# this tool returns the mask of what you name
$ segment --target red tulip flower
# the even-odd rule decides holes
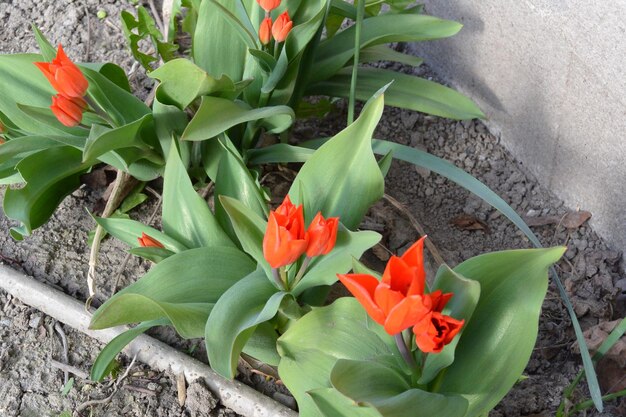
[[[257,0],[257,2],[260,6],[263,9],[268,13],[276,8],[280,5],[281,1],[282,0]]]
[[[335,246],[339,222],[339,218],[335,217],[326,219],[319,212],[313,219],[306,232],[306,239],[308,242],[306,253],[307,257],[311,258],[316,256],[325,255],[331,251]]]
[[[81,122],[84,109],[87,109],[87,103],[80,97],[68,97],[62,94],[57,95],[52,97],[52,104],[50,107],[53,113],[62,124],[68,127],[72,127],[77,125]]]
[[[430,297],[424,296],[425,276],[422,253],[424,237],[415,243],[402,257],[392,256],[387,265],[381,281],[371,275],[363,274],[338,274],[339,279],[363,306],[372,319],[383,326],[386,332],[391,335],[395,335],[408,328],[413,326],[431,311],[432,301]]]
[[[272,268],[278,268],[295,262],[307,249],[307,242],[305,234],[303,209],[302,205],[296,207],[291,202],[289,196],[286,196],[282,204],[274,211],[270,211],[267,228],[263,241],[263,250],[264,256]]]
[[[446,316],[437,311],[433,311],[428,314],[413,327],[413,332],[416,338],[416,343],[418,347],[422,352],[431,353],[438,353],[442,351],[445,345],[451,342],[461,329],[465,320],[457,320],[449,316]]]
[[[157,240],[142,232],[142,236],[138,238],[139,245],[142,247],[149,247],[164,248],[164,245],[162,244]]]
[[[43,73],[57,92],[67,97],[73,97],[80,98],[85,95],[88,87],[88,82],[80,70],[65,54],[61,45],[59,45],[56,58],[50,63],[46,62],[36,62],[35,64]]]
[[[270,43],[271,39],[271,34],[272,22],[271,18],[268,17],[263,20],[259,28],[259,32],[258,33],[259,39],[263,45],[267,45]]]
[[[292,28],[293,24],[289,16],[287,10],[277,18],[272,27],[272,34],[277,43],[283,42],[286,38]]]

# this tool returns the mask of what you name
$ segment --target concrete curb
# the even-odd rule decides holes
[[[208,387],[219,399],[223,405],[246,417],[297,417],[297,413],[270,398],[239,382],[225,379],[216,373],[207,365],[194,359],[147,335],[141,335],[124,349],[124,353],[132,357],[136,355],[138,360],[160,371],[170,371],[176,374],[184,373],[188,383],[202,377]],[[115,337],[127,329],[127,326],[95,331],[88,329],[90,314],[84,310],[84,304],[63,293],[5,266],[0,266],[0,288],[32,307],[103,343],[107,343]]]

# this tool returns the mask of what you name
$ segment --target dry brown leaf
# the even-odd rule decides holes
[[[589,219],[593,216],[589,211],[576,211],[574,212],[570,212],[565,215],[561,224],[566,228],[573,229],[579,228],[581,226]]]
[[[489,228],[487,224],[474,216],[467,214],[462,214],[449,221],[452,225],[463,230],[482,230],[489,233]]]

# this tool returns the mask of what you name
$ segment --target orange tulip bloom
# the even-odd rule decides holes
[[[65,54],[61,45],[59,45],[56,58],[50,63],[46,62],[36,62],[35,64],[43,73],[56,91],[68,97],[83,97],[86,93],[88,86],[88,82],[80,70]]]
[[[50,107],[53,113],[62,124],[68,127],[72,127],[77,125],[81,122],[84,109],[87,108],[87,103],[81,97],[68,97],[62,94],[57,95],[52,97],[52,104]]]
[[[441,352],[446,344],[450,343],[459,332],[464,324],[464,320],[457,320],[449,316],[442,315],[441,312],[433,311],[428,314],[413,327],[413,332],[416,338],[416,343],[418,347],[422,352],[431,353],[437,353]]]
[[[259,28],[259,32],[258,33],[259,39],[263,45],[266,45],[270,43],[271,39],[271,34],[272,22],[271,18],[265,18],[262,22]]]
[[[307,230],[306,233],[308,244],[306,251],[306,255],[311,258],[317,256],[324,255],[330,252],[333,248],[335,246],[339,221],[339,217],[335,217],[326,219],[319,212],[312,221]]]
[[[164,248],[164,245],[162,244],[157,240],[142,232],[142,236],[138,238],[139,245],[142,247],[151,247]]]
[[[277,18],[272,27],[272,34],[276,42],[283,42],[286,38],[292,28],[293,24],[289,16],[287,10]]]
[[[275,211],[271,211],[269,216],[267,228],[263,241],[263,250],[264,256],[272,268],[278,268],[295,262],[306,250],[307,246],[307,242],[305,234],[303,209],[302,205],[296,207],[291,202],[289,196],[286,196],[283,202]]]
[[[268,13],[276,8],[280,5],[281,1],[282,0],[257,0],[257,2],[260,6],[263,9]]]
[[[423,266],[423,244],[424,238],[420,238],[402,257],[392,256],[387,265],[381,281],[371,275],[363,274],[338,274],[339,279],[363,306],[372,319],[383,326],[387,334],[394,335],[416,324],[432,310],[432,299],[424,295],[425,281],[425,272]]]

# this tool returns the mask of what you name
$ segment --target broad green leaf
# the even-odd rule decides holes
[[[169,155],[172,143],[172,139],[179,138],[182,134],[188,123],[189,119],[188,115],[177,107],[173,105],[168,105],[160,102],[159,98],[156,96],[153,105],[153,115],[155,127],[155,132],[159,141],[163,155]],[[192,144],[178,143],[182,155],[187,155]]]
[[[225,196],[230,197],[238,201],[259,216],[265,217],[269,214],[266,202],[260,188],[260,184],[254,179],[237,151],[227,138],[219,138],[220,144],[224,143],[221,147],[219,167],[215,183],[215,194],[218,198],[215,201],[215,216],[220,223],[224,230],[228,231],[232,239],[236,237],[228,215],[222,205],[219,196]]]
[[[229,22],[231,26],[231,28],[235,30],[241,40],[251,49],[256,49],[260,46],[257,41],[256,31],[252,26],[246,14],[245,17],[248,24],[244,24],[240,18],[241,14],[238,16],[226,7],[221,4],[218,0],[208,0],[215,4],[217,12],[222,14],[222,18]],[[241,0],[237,0],[240,10],[244,7]],[[244,8],[242,13],[246,13]]]
[[[432,387],[433,391],[463,395],[469,402],[468,416],[482,416],[494,407],[511,388],[522,373],[529,359],[537,337],[539,315],[548,284],[548,268],[560,258],[565,250],[562,246],[548,249],[515,250],[491,253],[472,258],[457,266],[454,271],[469,279],[479,281],[481,288],[480,300],[458,343],[454,362],[435,380]],[[480,378],[468,378],[467,375],[480,375]]]
[[[42,56],[43,56],[44,60],[49,62],[56,58],[57,51],[40,30],[33,22],[31,25],[33,31]]]
[[[271,319],[277,312],[281,302],[288,293],[280,292],[266,279],[264,270],[259,269],[234,285],[220,297],[212,311],[206,324],[205,340],[210,364],[215,371],[227,378],[234,378],[237,367],[238,358],[246,343],[258,325]]]
[[[41,150],[62,146],[63,144],[55,140],[45,136],[36,135],[34,136],[24,136],[16,138],[6,142],[0,146],[0,163],[4,163],[16,157],[23,157]]]
[[[44,224],[64,198],[80,186],[80,175],[88,169],[89,165],[81,162],[81,151],[70,147],[62,146],[39,151],[22,159],[17,165],[17,169],[26,183],[25,187],[18,189],[7,188],[4,198],[3,207],[6,216],[20,222],[21,226],[12,229],[11,233],[14,238],[20,240],[34,229]]]
[[[139,325],[120,334],[113,339],[101,350],[93,364],[90,373],[90,379],[93,381],[100,381],[107,376],[108,371],[111,367],[111,363],[115,360],[116,356],[130,343],[138,336],[153,327],[170,324],[167,319],[161,319],[142,323]]]
[[[472,315],[479,300],[480,294],[480,283],[476,281],[468,279],[455,272],[444,264],[439,269],[432,287],[435,290],[440,290],[444,293],[453,293],[453,296],[446,306],[443,313],[459,320],[465,320],[464,327],[451,343],[445,346],[442,352],[435,354],[427,354],[419,384],[427,384],[443,369],[451,364],[454,360],[456,347],[463,334],[465,328],[471,319]]]
[[[329,254],[316,258],[311,264],[307,272],[302,279],[295,287],[292,291],[295,296],[299,295],[304,291],[310,288],[323,285],[333,285],[337,280],[337,274],[347,273],[352,267],[352,262],[353,258],[360,258],[365,251],[375,245],[380,241],[381,237],[378,233],[367,231],[354,232],[346,231],[339,231],[337,235],[336,245]]]
[[[307,148],[299,147],[287,144],[276,144],[265,147],[249,150],[245,153],[248,164],[257,165],[273,163],[280,163],[305,162],[314,154],[313,150]]]
[[[222,229],[209,208],[207,202],[196,193],[175,146],[171,147],[165,170],[164,181],[162,216],[163,232],[190,248],[206,246],[230,246],[234,245]]]
[[[359,61],[365,63],[384,61],[396,62],[417,67],[423,63],[423,59],[407,54],[396,51],[385,45],[377,45],[364,49],[360,52]]]
[[[232,80],[225,75],[223,75],[218,79],[211,76],[199,67],[187,59],[179,58],[168,62],[149,74],[150,77],[157,79],[161,82],[157,90],[156,95],[161,103],[169,105],[175,105],[182,110],[189,106],[196,98],[206,95],[211,95],[222,92],[235,92],[235,85]]]
[[[152,120],[152,114],[147,114],[139,119],[126,125],[111,129],[98,125],[93,125],[83,151],[83,161],[93,160],[107,152],[121,148],[133,147],[148,148],[148,145],[142,140],[141,133],[141,129]]]
[[[253,211],[240,202],[232,198],[225,196],[220,196],[220,202],[230,218],[232,225],[242,247],[244,251],[250,255],[266,273],[270,280],[271,269],[263,254],[262,243],[267,226],[267,222]]]
[[[158,263],[167,258],[175,254],[176,253],[167,249],[156,247],[138,247],[138,248],[129,249],[129,253],[143,258],[153,262]]]
[[[278,337],[279,336],[272,322],[265,322],[259,324],[250,338],[247,342],[243,349],[243,352],[266,364],[273,366],[278,366],[280,359],[276,346]]]
[[[247,52],[247,45],[239,36],[237,31],[228,20],[224,17],[216,3],[212,1],[203,1],[198,11],[198,18],[192,42],[193,48],[192,53],[195,63],[214,77],[220,77],[224,74],[234,81],[241,81],[243,76]],[[217,0],[221,5],[231,12],[236,12],[237,4],[231,0]],[[249,8],[255,0],[243,1]]]
[[[429,16],[408,14],[409,15],[383,15],[366,19],[363,22],[361,36],[361,48],[394,42],[413,42],[437,39],[454,36],[463,26],[456,22],[444,20]],[[320,44],[318,49],[311,81],[320,81],[329,78],[346,65],[354,57],[354,45],[355,27],[352,26]]]
[[[92,317],[90,328],[99,329],[125,324],[162,318],[168,318],[183,337],[201,337],[204,333],[204,326],[212,305],[236,282],[254,270],[255,265],[242,251],[228,247],[203,247],[182,252],[172,256],[155,265],[149,272],[136,282],[117,293],[101,306]]]
[[[183,133],[182,139],[193,141],[211,139],[231,128],[242,123],[253,122],[255,127],[263,127],[270,133],[279,133],[289,128],[295,119],[295,114],[289,106],[273,106],[252,109],[242,102],[234,102],[230,100],[216,97],[204,96],[199,109]]]
[[[83,67],[82,71],[89,83],[88,96],[100,107],[104,110],[113,123],[115,127],[119,127],[140,119],[147,114],[151,113],[150,109],[139,99],[127,91],[120,87],[103,75],[96,71]]]
[[[115,64],[111,63],[81,63],[80,66],[86,68],[99,72],[101,74],[116,85],[124,90],[132,93],[129,82],[128,78],[125,73],[123,69],[119,66]]]
[[[388,70],[375,68],[360,68],[358,72],[358,82],[356,90],[356,99],[365,100],[384,85],[391,83],[385,93],[386,105],[403,108],[454,119],[462,119],[485,118],[484,114],[471,100],[452,89],[425,79]],[[351,69],[343,69],[334,76],[310,86],[307,94],[322,95],[328,95],[334,97],[349,97]]]
[[[96,217],[95,220],[101,226],[111,235],[134,248],[140,247],[138,239],[144,233],[162,243],[166,249],[176,252],[181,252],[190,249],[175,239],[160,231],[142,223],[134,220],[119,218],[100,218]]]
[[[374,408],[366,404],[359,404],[346,397],[333,388],[317,388],[306,393],[311,398],[320,414],[310,414],[325,417],[329,416],[338,417],[381,417],[381,414]]]
[[[349,229],[356,228],[371,205],[383,196],[384,181],[371,148],[371,136],[381,116],[384,105],[383,93],[377,93],[366,105],[358,119],[319,148],[300,170],[289,192],[294,200],[294,204],[304,204],[304,213],[308,224],[319,210],[326,217],[339,217],[341,222]],[[352,198],[353,193],[358,190],[359,198]]]
[[[411,388],[407,377],[398,370],[377,361],[345,360],[339,359],[332,369],[330,377],[333,387],[346,396],[356,402],[372,405],[385,417],[430,417],[438,415],[449,417],[464,417],[468,404],[466,399],[458,395],[444,395]]]

